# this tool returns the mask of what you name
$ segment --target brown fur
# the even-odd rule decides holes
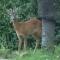
[[[19,22],[15,20],[13,21],[13,25],[19,40],[19,48],[18,46],[19,52],[22,44],[23,39],[22,41],[21,39],[21,35],[23,37],[24,41],[24,48],[26,51],[27,45],[27,38],[26,37],[31,34],[35,39],[36,41],[35,51],[37,47],[38,47],[39,43],[42,30],[42,21],[35,18],[33,19],[31,19],[27,21],[23,22]]]

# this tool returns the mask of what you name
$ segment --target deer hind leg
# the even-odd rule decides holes
[[[19,40],[18,50],[20,53],[21,50],[21,46],[22,48],[21,44],[22,46],[22,40]]]
[[[40,41],[38,40],[36,40],[36,44],[34,50],[33,54],[34,53],[35,53],[37,48],[39,47]]]
[[[35,49],[34,50],[34,54],[36,50],[39,46],[40,44],[40,34],[38,32],[38,31],[34,33],[34,38],[36,41]]]

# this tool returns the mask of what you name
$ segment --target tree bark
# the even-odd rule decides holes
[[[49,48],[53,47],[54,40],[55,36],[55,28],[54,15],[55,11],[54,10],[54,3],[53,5],[54,1],[55,0],[37,0],[38,4],[38,17],[42,17],[42,47],[45,47],[51,49]]]

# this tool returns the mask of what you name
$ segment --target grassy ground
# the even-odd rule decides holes
[[[55,49],[54,53],[46,51],[47,50],[41,49],[37,50],[33,55],[33,50],[28,50],[26,54],[22,55],[24,54],[21,54],[25,52],[21,52],[19,55],[18,52],[15,51],[11,53],[12,54],[7,53],[7,49],[6,51],[2,50],[0,50],[0,56],[5,57],[3,58],[8,58],[12,60],[60,60],[60,46],[57,46]],[[3,52],[3,53],[2,54],[2,52]]]

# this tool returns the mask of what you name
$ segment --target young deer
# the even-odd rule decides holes
[[[22,41],[23,38],[24,40],[24,50],[26,50],[27,46],[27,37],[28,35],[32,35],[35,39],[36,41],[36,45],[34,51],[35,51],[37,47],[38,47],[40,43],[40,39],[42,30],[42,21],[38,19],[34,18],[24,22],[18,22],[16,18],[14,16],[14,19],[12,19],[13,26],[16,32],[17,36],[19,40],[19,46],[18,48],[19,52],[22,44],[23,39]],[[13,15],[13,14],[12,13],[12,15]]]

